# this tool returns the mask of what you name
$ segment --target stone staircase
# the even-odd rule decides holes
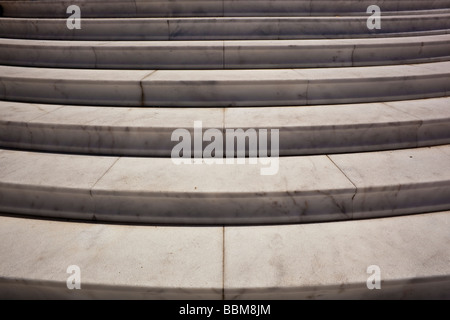
[[[238,0],[135,0],[13,1],[0,1],[0,213],[0,298],[225,299],[392,299],[427,298],[450,299],[450,1],[338,0]],[[191,151],[195,154],[196,135],[214,131],[226,135],[229,130],[279,131],[279,158],[272,157],[243,158],[233,149],[232,164],[210,163],[206,157],[191,164],[174,164],[174,132],[181,129],[195,137]],[[81,29],[68,30],[66,8],[73,4],[81,8]],[[368,30],[368,6],[377,4],[382,10],[381,29]],[[75,265],[81,269],[81,290],[67,289],[68,267]],[[368,290],[369,265],[381,269],[381,289]],[[269,160],[277,162],[276,175],[261,175]],[[202,150],[210,143],[199,140]]]

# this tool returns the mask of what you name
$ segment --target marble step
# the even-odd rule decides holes
[[[333,0],[309,1],[287,0],[282,1],[276,0],[256,0],[246,1],[224,0],[190,0],[164,1],[134,0],[104,1],[74,0],[52,1],[0,1],[3,17],[31,17],[64,18],[68,16],[66,9],[71,5],[78,5],[84,17],[140,17],[215,16],[250,16],[261,15],[265,16],[276,15],[282,16],[347,15],[366,13],[367,8],[375,3],[371,1],[341,1],[337,2]],[[414,13],[420,10],[432,11],[437,10],[444,10],[450,8],[450,1],[446,0],[436,1],[391,1],[377,1],[384,14]]]
[[[441,14],[407,15],[387,16],[383,17],[381,29],[369,30],[367,26],[368,16],[308,17],[216,17],[202,18],[198,17],[186,18],[104,18],[100,19],[90,18],[83,18],[81,29],[70,30],[67,26],[67,19],[13,18],[0,18],[0,37],[23,39],[72,40],[135,40],[139,41],[150,40],[274,40],[373,37],[379,37],[409,35],[422,35],[446,32],[450,29],[450,13]]]
[[[450,89],[450,61],[410,65],[342,68],[250,70],[126,70],[51,69],[39,68],[0,66],[0,99],[21,102],[90,105],[125,106],[195,107],[269,106],[280,106],[376,102],[449,96]]]
[[[31,104],[0,101],[0,147],[29,150],[89,154],[143,156],[159,156],[170,157],[173,149],[178,142],[171,139],[173,131],[182,128],[194,134],[195,124],[200,121],[204,133],[208,129],[217,129],[224,133],[227,129],[260,130],[279,130],[279,155],[296,155],[355,152],[431,146],[450,143],[450,97],[441,98],[380,103],[299,107],[234,108],[129,108]],[[205,147],[211,142],[203,142]]]
[[[0,216],[0,298],[5,299],[306,299],[450,299],[450,252],[447,247],[450,240],[450,211],[402,217],[318,224],[242,227],[197,227],[143,226],[79,223]],[[80,271],[80,290],[67,289],[68,267],[76,265]],[[368,290],[367,283],[373,271],[367,271],[368,266],[379,266],[382,289]]]
[[[191,224],[228,225],[319,222],[369,218],[421,213],[450,209],[450,145],[435,147],[376,152],[313,156],[269,158],[248,159],[242,163],[233,158],[230,164],[199,159],[199,163],[178,163],[169,158],[141,158],[71,155],[5,150],[0,150],[0,212],[55,218],[134,223]]]
[[[125,41],[118,42],[108,41],[60,41],[38,40],[0,39],[0,64],[18,66],[105,69],[231,69],[254,68],[294,68],[359,66],[405,64],[450,60],[450,34],[443,35],[389,38],[359,39],[289,40],[215,41],[145,41],[141,42]]]

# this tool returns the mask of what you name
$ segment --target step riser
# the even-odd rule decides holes
[[[81,290],[68,290],[66,282],[40,281],[34,281],[30,278],[25,281],[18,281],[15,279],[0,279],[0,299],[9,300],[95,300],[199,300],[222,300],[221,289],[211,288],[200,289],[172,288],[165,288],[153,287],[139,288],[135,286],[117,286],[100,284],[84,285]],[[431,295],[427,295],[427,297],[439,296],[430,291]],[[417,291],[424,290],[419,285]],[[424,296],[417,293],[418,297]]]
[[[272,15],[322,15],[365,14],[368,7],[375,3],[371,1],[341,1],[337,2],[333,0],[319,1],[245,1],[219,0],[197,1],[193,0],[183,1],[102,1],[89,2],[88,1],[60,1],[51,3],[38,1],[0,1],[0,4],[3,8],[3,15],[7,17],[57,17],[62,18],[67,17],[66,10],[69,5],[77,5],[81,8],[83,16],[88,17],[145,17],[198,16],[248,16],[261,15],[265,16]],[[377,5],[385,12],[394,11],[444,9],[450,7],[450,1],[446,0],[439,1],[377,1]]]
[[[78,127],[50,124],[40,124],[0,121],[0,147],[41,151],[60,152],[87,154],[169,157],[176,143],[171,141],[172,132],[178,128],[170,128],[164,130],[156,128],[122,128],[106,126],[100,127],[82,126]],[[279,128],[279,154],[283,156],[372,151],[430,146],[450,143],[450,118],[446,118],[439,121],[409,122],[402,123],[400,118],[398,123],[393,122],[389,124],[373,125],[369,128],[365,125],[299,128]],[[204,147],[209,144],[205,142]]]
[[[429,74],[413,76],[400,76],[384,77],[382,83],[376,78],[360,79],[356,76],[352,79],[306,80],[292,70],[286,75],[294,78],[282,80],[283,73],[279,74],[279,80],[235,80],[223,81],[212,78],[196,81],[187,81],[163,80],[166,76],[171,77],[176,76],[159,71],[158,77],[149,77],[142,81],[110,81],[99,79],[95,82],[87,80],[29,79],[25,77],[1,76],[0,99],[10,101],[83,105],[126,106],[195,107],[275,106],[285,106],[348,103],[360,103],[440,97],[448,96],[450,89],[450,74]]]
[[[300,107],[265,107],[263,113],[257,108],[128,108],[43,105],[0,102],[0,146],[17,149],[88,154],[121,155],[170,157],[173,149],[178,142],[172,142],[172,132],[183,127],[194,137],[195,123],[200,121],[203,134],[208,129],[220,130],[225,138],[228,129],[254,130],[259,133],[263,130],[279,130],[279,155],[297,155],[354,152],[437,145],[450,143],[450,98],[441,98],[398,102],[362,104]],[[211,142],[204,141],[201,151]]]
[[[431,277],[423,279],[412,278],[401,282],[397,281],[383,281],[383,290],[368,290],[366,281],[357,284],[321,286],[313,289],[301,287],[293,288],[273,288],[249,289],[245,288],[233,289],[224,289],[225,297],[218,293],[220,289],[202,290],[163,288],[137,288],[133,286],[119,288],[105,285],[97,285],[83,286],[82,290],[68,290],[64,281],[56,282],[34,281],[30,279],[22,280],[20,284],[16,279],[2,279],[0,283],[0,298],[7,300],[90,300],[219,300],[223,299],[228,300],[310,300],[314,299],[321,300],[400,300],[405,299],[404,292],[407,292],[407,299],[424,300],[450,300],[450,281],[446,275],[438,279]]]
[[[229,18],[191,19],[155,19],[135,19],[131,20],[121,19],[83,19],[81,29],[68,30],[65,19],[0,19],[0,37],[10,38],[31,39],[80,40],[221,40],[244,40],[309,39],[366,37],[394,35],[450,29],[450,14],[412,17],[383,17],[381,30],[368,30],[366,17],[357,18]]]
[[[0,121],[0,147],[31,150],[57,152],[65,152],[81,154],[123,155],[136,156],[157,156],[170,157],[176,143],[171,141],[171,135],[175,128],[163,132],[159,130],[123,130],[109,127],[98,129],[100,128],[67,129],[62,126],[43,127],[30,125],[17,125]],[[420,124],[371,127],[341,128],[320,129],[320,133],[315,129],[294,131],[294,130],[285,131],[280,127],[280,147],[279,151],[281,156],[370,151],[375,150],[383,150],[418,147],[417,132]],[[436,129],[436,124],[430,125],[430,131],[437,132],[433,135],[435,139],[421,141],[420,146],[429,146],[450,143],[450,133],[446,129],[450,124],[450,118]]]
[[[4,65],[43,67],[123,69],[229,69],[252,68],[292,68],[370,66],[429,62],[450,60],[450,36],[436,36],[436,41],[426,41],[427,37],[412,38],[410,42],[399,44],[394,41],[388,44],[373,43],[337,44],[330,42],[315,45],[303,42],[289,42],[283,43],[267,42],[249,46],[244,43],[236,42],[230,42],[196,43],[191,46],[189,42],[173,45],[166,43],[160,43],[147,45],[119,44],[109,45],[104,43],[94,44],[85,43],[81,44],[67,44],[59,45],[55,42],[45,43],[28,40],[18,43],[0,42],[0,63]]]
[[[248,198],[222,196],[209,198],[201,197],[197,198],[192,194],[186,194],[173,197],[167,197],[149,194],[123,196],[115,192],[104,195],[98,194],[93,190],[91,196],[88,190],[82,195],[61,192],[57,190],[15,190],[9,186],[0,186],[0,211],[44,217],[76,219],[91,221],[146,223],[167,224],[207,224],[211,225],[230,224],[260,224],[314,222],[347,220],[351,219],[351,199],[354,194],[351,192],[345,195],[333,195],[333,200],[318,193],[315,195],[294,197],[278,196],[270,194]],[[296,206],[293,201],[301,203],[307,202],[307,206]],[[349,210],[349,213],[342,213],[340,209]],[[241,210],[246,207],[245,213]]]

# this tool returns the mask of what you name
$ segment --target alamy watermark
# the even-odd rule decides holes
[[[79,6],[75,5],[71,5],[67,8],[66,12],[67,14],[71,14],[68,18],[66,22],[67,28],[70,30],[77,29],[81,29],[81,10]]]
[[[66,22],[67,28],[70,30],[77,29],[81,29],[81,8],[76,5],[71,5],[67,7],[66,12],[68,14],[72,14],[68,18]],[[381,10],[379,6],[375,5],[371,5],[367,8],[366,13],[371,15],[367,20],[367,28],[370,30],[378,29],[377,30],[381,29]]]
[[[71,275],[67,278],[66,284],[68,289],[72,290],[76,289],[77,290],[81,289],[81,270],[79,266],[75,265],[71,265],[67,268],[66,272]]]
[[[379,266],[375,265],[369,265],[367,269],[367,274],[371,274],[370,275],[367,280],[366,284],[368,289],[370,290],[377,289],[377,290],[381,289],[381,270]]]
[[[274,175],[278,173],[279,167],[279,129],[246,129],[226,129],[224,130],[212,128],[203,131],[202,121],[194,121],[193,135],[188,129],[178,129],[174,130],[171,136],[171,141],[180,142],[173,147],[171,154],[172,162],[177,165],[183,164],[193,165],[208,164],[206,165],[219,164],[224,164],[229,165],[238,164],[262,165],[260,172],[261,175]]]
[[[367,9],[366,13],[371,14],[373,14],[368,18],[367,23],[367,28],[370,30],[378,29],[377,30],[381,29],[381,10],[379,6],[375,5],[370,5]]]

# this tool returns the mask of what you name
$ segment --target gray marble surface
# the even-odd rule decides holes
[[[450,30],[450,13],[446,12],[435,14],[387,16],[383,18],[383,28],[379,30],[368,30],[367,25],[368,16],[365,12],[359,16],[355,17],[336,16],[328,17],[219,17],[172,18],[96,19],[85,18],[81,29],[69,30],[66,25],[66,19],[22,18],[0,18],[0,37],[7,38],[61,40],[156,40],[244,40],[311,39],[384,37],[388,36],[411,35],[442,34],[442,30]]]
[[[225,299],[232,299],[402,299],[437,299],[449,298],[450,251],[447,244],[450,240],[450,212],[439,213],[395,218],[321,224],[282,226],[225,228]],[[365,284],[369,276],[366,269],[373,264],[379,266],[381,271],[381,290],[369,290]]]
[[[299,107],[266,107],[263,112],[258,108],[128,108],[73,106],[4,102],[0,102],[0,146],[9,148],[112,155],[170,156],[173,148],[177,143],[171,141],[172,132],[179,128],[185,128],[193,134],[194,122],[201,121],[204,130],[212,128],[222,131],[228,129],[278,129],[280,136],[280,156],[379,150],[428,146],[450,143],[450,108],[448,108],[450,98],[445,98],[414,100],[394,102],[344,105],[330,105]]]
[[[415,213],[425,209],[421,212],[442,210],[448,206],[448,199],[450,199],[450,188],[447,184],[450,180],[450,162],[447,154],[442,151],[448,150],[449,146],[442,147],[410,149],[399,152],[388,151],[380,153],[372,153],[345,155],[331,155],[330,158],[354,184],[357,189],[356,195],[353,200],[353,218],[360,218]]]
[[[316,67],[338,67],[401,64],[447,60],[450,49],[450,35],[443,34],[434,36],[361,39],[288,40],[228,41],[156,41],[148,42],[126,41],[81,41],[77,42],[67,41],[0,39],[0,62],[5,65],[78,68],[151,69],[229,69],[252,68],[293,68]]]
[[[261,162],[241,164],[207,164],[204,159],[201,164],[175,164],[169,158],[127,158],[49,154],[4,150],[0,155],[0,210],[4,212],[93,220],[130,222],[206,224],[235,224],[330,221],[419,213],[450,209],[450,188],[449,145],[438,147],[324,156],[282,157],[276,163],[278,170],[275,175],[263,176],[261,169],[270,166]]]
[[[448,249],[450,221],[450,211],[404,217],[320,224],[244,227],[200,227],[194,228],[91,224],[5,217],[0,216],[0,298],[59,299],[279,299],[408,299],[419,298],[449,299],[450,285],[450,253]],[[67,276],[66,270],[69,265],[79,265],[81,272],[81,290],[68,290],[66,284]],[[368,290],[366,284],[369,275],[366,268],[371,265],[379,265],[381,272],[381,290]]]
[[[425,146],[427,142],[432,140],[436,142],[436,143],[445,144],[449,143],[448,137],[450,125],[450,111],[449,104],[443,100],[435,99],[429,99],[423,104],[417,101],[407,101],[390,102],[385,104],[407,113],[419,119],[422,119],[422,123],[417,133],[418,143],[419,146]]]
[[[440,97],[447,96],[450,91],[450,62],[437,62],[424,64],[368,67],[300,69],[210,70],[94,70],[26,68],[20,67],[0,66],[0,98],[7,100],[30,102],[117,106],[215,107],[250,106],[282,106],[373,102]]]
[[[252,0],[248,1],[232,0],[178,0],[174,1],[148,0],[98,0],[94,1],[80,0],[65,0],[59,1],[48,7],[45,1],[25,1],[0,1],[0,3],[4,8],[4,15],[14,17],[66,17],[65,10],[68,6],[73,4],[81,6],[86,17],[143,17],[174,16],[237,16],[270,15],[281,16],[298,15],[302,16],[315,15],[352,15],[365,13],[368,6],[373,5],[372,1],[366,0],[353,1],[349,0],[341,1],[337,4],[334,0]],[[411,10],[427,10],[449,8],[449,0],[419,1],[406,1],[378,0],[377,5],[382,6],[387,15],[406,14],[402,11]]]
[[[0,17],[0,144],[0,190],[0,298],[75,298],[222,299],[434,298],[450,300],[450,211],[450,195],[450,64],[449,60],[450,0],[414,1],[379,0],[383,11],[382,30],[367,31],[369,1],[295,0],[150,0],[74,1],[82,7],[82,30],[67,30],[67,1],[26,1],[0,1],[5,17]],[[201,120],[205,128],[280,128],[282,157],[238,164],[208,164],[208,158],[193,164],[175,164],[168,156],[172,130],[185,127],[192,133],[193,122]],[[81,267],[82,291],[69,291],[66,286],[68,265]],[[381,267],[381,290],[367,290],[370,265]],[[275,175],[261,175],[270,164],[275,167]]]
[[[222,228],[214,227],[193,228],[173,227],[162,227],[89,224],[0,217],[1,240],[0,245],[0,298],[21,298],[44,299],[48,298],[89,299],[93,298],[122,299],[220,299],[222,295],[223,253],[223,235]],[[77,265],[81,271],[81,290],[68,290],[66,284],[69,274],[65,272],[70,265]]]

